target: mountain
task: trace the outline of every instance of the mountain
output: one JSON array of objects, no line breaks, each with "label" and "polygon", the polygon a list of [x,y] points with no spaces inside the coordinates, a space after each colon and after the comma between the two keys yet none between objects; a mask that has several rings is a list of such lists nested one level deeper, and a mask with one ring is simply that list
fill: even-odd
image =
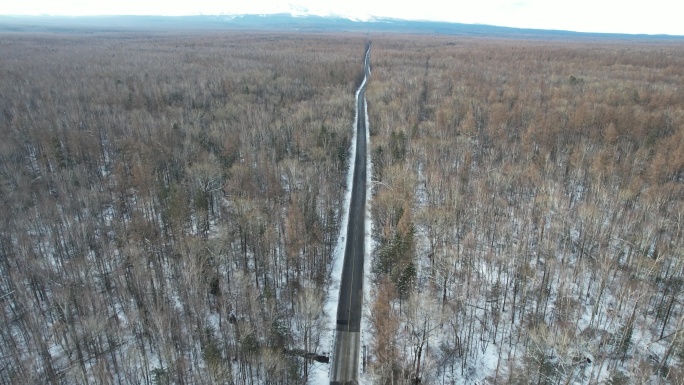
[{"label": "mountain", "polygon": [[257,30],[319,32],[336,32],[345,31],[423,34],[540,39],[631,39],[646,40],[653,39],[683,41],[684,36],[589,33],[555,30],[526,29],[476,24],[468,24],[448,22],[420,21],[369,17],[363,20],[333,15],[323,16],[304,14],[281,13],[264,15],[206,15],[184,16],[83,16],[76,17],[60,16],[0,16],[0,31],[45,31],[58,32],[142,30]]}]

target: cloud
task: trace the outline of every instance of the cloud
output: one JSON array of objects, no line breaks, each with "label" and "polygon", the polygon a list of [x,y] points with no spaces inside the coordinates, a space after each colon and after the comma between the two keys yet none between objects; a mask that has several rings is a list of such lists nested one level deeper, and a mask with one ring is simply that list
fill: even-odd
[{"label": "cloud", "polygon": [[589,32],[654,33],[684,34],[684,24],[679,20],[681,13],[676,2],[668,0],[650,0],[646,2],[637,2],[609,0],[455,0],[448,2],[441,0],[421,0],[417,2],[350,0],[343,1],[339,0],[261,0],[257,1],[241,0],[220,1],[210,0],[177,0],[155,1],[125,0],[114,1],[52,0],[26,0],[22,1],[5,1],[0,7],[0,14],[102,15],[111,14],[181,15],[202,14],[262,14],[290,12],[295,14],[336,15],[356,19],[367,20],[371,16],[486,24],[528,28],[559,29]]}]

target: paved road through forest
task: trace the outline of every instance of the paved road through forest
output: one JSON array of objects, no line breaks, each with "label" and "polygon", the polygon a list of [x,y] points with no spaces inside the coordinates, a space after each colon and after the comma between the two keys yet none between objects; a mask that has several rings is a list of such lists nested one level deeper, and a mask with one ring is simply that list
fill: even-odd
[{"label": "paved road through forest", "polygon": [[357,114],[356,153],[354,163],[353,181],[343,266],[340,286],[334,347],[332,359],[332,365],[330,377],[331,385],[352,384],[357,384],[358,380],[360,345],[360,327],[362,314],[365,240],[366,175],[366,124],[365,91],[368,78],[370,74],[369,62],[370,58],[370,42],[366,48],[364,63],[365,78],[358,91],[357,104]]}]

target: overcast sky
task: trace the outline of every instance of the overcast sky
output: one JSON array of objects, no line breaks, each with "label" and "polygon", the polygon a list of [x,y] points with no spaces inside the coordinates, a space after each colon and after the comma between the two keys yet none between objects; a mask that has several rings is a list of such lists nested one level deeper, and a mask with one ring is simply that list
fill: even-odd
[{"label": "overcast sky", "polygon": [[161,1],[139,0],[0,0],[0,14],[29,15],[110,15],[114,14],[143,15],[241,14],[245,13],[260,14],[288,12],[297,14],[336,15],[365,20],[371,17],[391,17],[418,20],[432,20],[487,24],[503,26],[597,32],[664,34],[684,35],[684,3],[680,0],[431,0],[406,1],[402,0],[225,0],[167,0]]}]

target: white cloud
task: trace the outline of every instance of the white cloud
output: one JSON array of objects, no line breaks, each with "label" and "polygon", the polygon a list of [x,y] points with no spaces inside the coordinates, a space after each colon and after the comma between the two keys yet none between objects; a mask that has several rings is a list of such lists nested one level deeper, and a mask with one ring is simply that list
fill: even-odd
[{"label": "white cloud", "polygon": [[173,15],[204,14],[237,14],[244,13],[261,14],[291,12],[296,14],[337,15],[365,20],[372,16],[487,24],[518,27],[604,32],[684,34],[684,24],[679,20],[683,10],[679,3],[671,0],[653,0],[637,2],[630,0],[455,0],[448,2],[442,0],[421,0],[416,2],[352,0],[262,0],[258,1],[242,0],[217,1],[213,0],[177,0],[155,1],[129,0],[107,1],[60,0],[40,0],[4,1],[0,6],[0,14],[100,15],[105,14],[150,14]]}]

